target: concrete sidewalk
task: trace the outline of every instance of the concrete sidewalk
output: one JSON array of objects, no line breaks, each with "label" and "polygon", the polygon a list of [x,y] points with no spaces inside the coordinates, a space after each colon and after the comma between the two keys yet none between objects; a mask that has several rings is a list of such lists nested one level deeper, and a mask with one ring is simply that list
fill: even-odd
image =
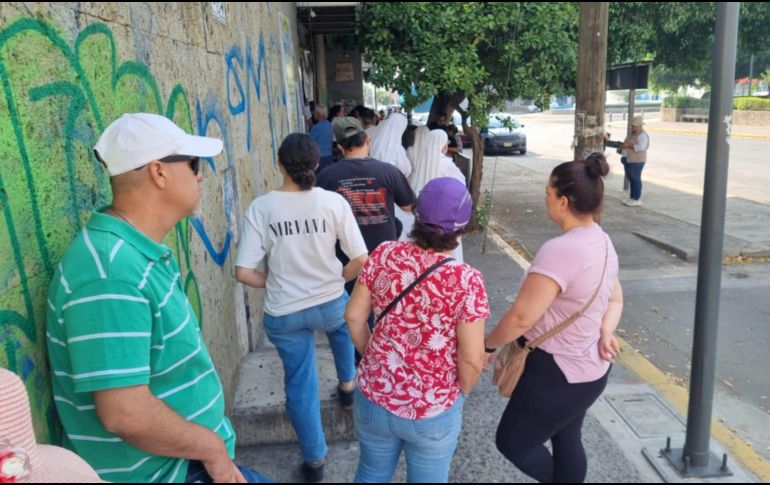
[{"label": "concrete sidewalk", "polygon": [[[622,361],[612,369],[609,385],[604,394],[590,410],[584,425],[584,442],[589,462],[587,481],[625,483],[660,482],[661,478],[641,452],[647,447],[653,456],[663,447],[667,436],[673,439],[674,447],[681,446],[684,439],[684,419],[655,388],[627,369]],[[450,475],[451,482],[531,482],[495,450],[494,437],[498,422],[506,403],[491,383],[489,374],[485,374],[466,402],[463,428]],[[490,330],[515,299],[527,259],[516,253],[501,237],[491,234],[486,241],[486,252],[482,253],[484,234],[474,234],[464,238],[465,261],[484,272],[493,316],[486,325]],[[237,462],[258,469],[280,482],[301,482],[299,471],[301,460],[298,444],[277,445],[240,446],[237,451]],[[358,447],[355,441],[343,439],[329,444],[326,469],[326,482],[349,482],[353,480],[358,459]],[[758,480],[731,459],[730,466],[735,476],[719,482],[742,482]],[[280,377],[274,374],[274,386],[259,391],[263,394],[281,393]],[[640,357],[631,348],[625,347],[624,357],[632,362]],[[405,481],[403,461],[393,481]],[[680,481],[672,477],[667,477],[671,481]]]}]

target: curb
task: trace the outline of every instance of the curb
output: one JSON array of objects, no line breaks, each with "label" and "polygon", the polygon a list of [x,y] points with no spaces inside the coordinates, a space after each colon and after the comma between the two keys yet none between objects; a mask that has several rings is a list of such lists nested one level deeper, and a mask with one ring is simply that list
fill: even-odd
[{"label": "curb", "polygon": [[[622,339],[618,337],[621,347],[621,353],[617,361],[632,372],[642,381],[646,382],[667,399],[683,416],[687,415],[689,403],[689,393],[687,389],[677,384],[669,377],[656,367],[639,352]],[[728,452],[748,470],[756,475],[765,483],[770,482],[770,463],[766,462],[752,447],[726,426],[718,421],[712,419],[711,428],[712,438],[719,442]]]},{"label": "curb", "polygon": [[[622,349],[617,361],[642,380],[651,386],[668,400],[683,416],[687,415],[689,400],[689,391],[676,383],[624,340],[618,337]],[[760,478],[761,482],[770,483],[770,462],[766,461],[747,443],[726,426],[716,420],[712,420],[711,435],[717,441],[738,461],[748,470]],[[526,270],[531,264],[526,258],[518,253],[498,234],[493,229],[489,228],[489,236],[496,245],[518,265]]]}]

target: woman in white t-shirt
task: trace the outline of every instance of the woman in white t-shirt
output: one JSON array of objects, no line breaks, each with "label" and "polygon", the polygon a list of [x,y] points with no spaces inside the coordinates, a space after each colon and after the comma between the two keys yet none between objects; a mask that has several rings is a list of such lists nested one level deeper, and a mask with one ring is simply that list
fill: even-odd
[{"label": "woman in white t-shirt", "polygon": [[[284,179],[282,187],[254,200],[245,214],[242,237],[236,263],[236,280],[253,288],[266,288],[265,310],[263,324],[267,336],[276,347],[283,363],[287,413],[299,438],[304,461],[302,471],[306,482],[316,482],[323,479],[323,461],[327,451],[321,420],[318,377],[316,369],[314,332],[320,330],[327,334],[334,358],[339,381],[339,394],[343,407],[352,407],[355,378],[354,350],[344,319],[344,312],[348,297],[344,289],[345,282],[355,279],[367,258],[367,249],[348,202],[339,194],[314,187],[315,179],[314,172],[319,160],[319,149],[308,135],[296,133],[286,137],[278,151],[278,164]],[[335,245],[337,240],[350,261],[344,268],[335,255]],[[256,270],[262,259],[266,259],[267,273]]]}]

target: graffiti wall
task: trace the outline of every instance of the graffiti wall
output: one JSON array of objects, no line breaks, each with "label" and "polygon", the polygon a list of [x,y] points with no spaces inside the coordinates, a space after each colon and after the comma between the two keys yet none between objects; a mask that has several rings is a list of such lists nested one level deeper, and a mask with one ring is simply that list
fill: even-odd
[{"label": "graffiti wall", "polygon": [[296,32],[294,3],[225,4],[224,19],[213,18],[210,3],[0,3],[0,364],[21,375],[29,392],[39,439],[56,442],[56,419],[50,394],[45,345],[45,321],[48,284],[61,255],[95,209],[110,203],[109,179],[90,153],[101,131],[124,112],[151,112],[165,115],[193,134],[222,137],[225,153],[205,163],[201,213],[178,224],[166,243],[175,250],[183,272],[184,286],[202,324],[205,337],[231,403],[241,354],[256,342],[261,304],[258,292],[244,292],[233,279],[233,253],[237,248],[241,214],[255,196],[262,194],[280,180],[274,162],[278,142],[296,125],[297,109],[287,102],[287,93],[297,94],[281,58],[287,52],[283,42],[296,42],[296,36],[281,36],[279,18]]}]

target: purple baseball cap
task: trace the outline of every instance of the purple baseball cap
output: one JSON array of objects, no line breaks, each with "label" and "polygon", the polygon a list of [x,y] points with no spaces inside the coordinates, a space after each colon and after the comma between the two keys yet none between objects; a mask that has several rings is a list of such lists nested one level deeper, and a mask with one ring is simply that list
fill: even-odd
[{"label": "purple baseball cap", "polygon": [[453,233],[464,228],[471,221],[472,207],[472,199],[465,185],[454,178],[443,177],[434,179],[427,183],[419,194],[415,211],[416,220],[423,224],[435,227],[436,229],[440,228],[443,233]]}]

